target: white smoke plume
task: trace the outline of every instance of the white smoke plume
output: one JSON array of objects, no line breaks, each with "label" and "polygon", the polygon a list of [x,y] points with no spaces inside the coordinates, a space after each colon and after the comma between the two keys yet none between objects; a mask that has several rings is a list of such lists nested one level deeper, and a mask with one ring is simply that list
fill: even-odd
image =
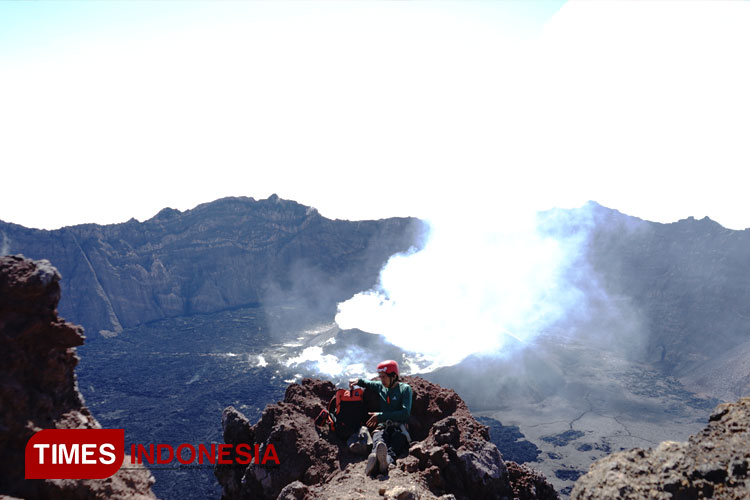
[{"label": "white smoke plume", "polygon": [[330,377],[359,376],[367,372],[365,364],[358,362],[352,360],[356,358],[346,356],[342,358],[329,354],[324,354],[323,348],[319,346],[312,346],[306,348],[297,356],[288,359],[285,363],[287,367],[292,367],[297,368],[308,363],[313,373],[317,373],[324,374]]},{"label": "white smoke plume", "polygon": [[2,234],[2,243],[0,246],[0,256],[10,255],[10,240],[4,232]]},{"label": "white smoke plume", "polygon": [[584,295],[567,277],[580,256],[590,223],[585,210],[579,211],[578,230],[574,235],[553,235],[539,230],[537,212],[527,207],[522,210],[496,202],[472,204],[471,209],[430,219],[432,229],[426,246],[420,252],[392,257],[382,271],[377,288],[357,295],[340,305],[336,320],[341,328],[357,328],[382,335],[390,342],[408,351],[422,353],[433,361],[433,368],[455,364],[473,353],[502,353],[509,340],[526,343],[582,304]]}]

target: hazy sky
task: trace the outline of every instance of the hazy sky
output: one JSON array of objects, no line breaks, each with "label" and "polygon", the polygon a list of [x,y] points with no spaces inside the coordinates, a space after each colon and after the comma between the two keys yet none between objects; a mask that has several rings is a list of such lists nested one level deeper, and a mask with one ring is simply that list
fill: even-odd
[{"label": "hazy sky", "polygon": [[750,2],[515,3],[511,2],[301,2],[208,3],[192,2],[4,2],[0,2],[0,220],[49,229],[84,222],[107,223],[149,218],[166,205],[183,210],[225,195],[265,198],[273,193],[317,207],[324,216],[355,219],[405,215],[428,217],[461,204],[482,207],[481,200],[502,200],[502,207],[577,206],[589,199],[656,222],[706,215],[733,229],[750,226],[750,199],[746,173],[750,164]]}]

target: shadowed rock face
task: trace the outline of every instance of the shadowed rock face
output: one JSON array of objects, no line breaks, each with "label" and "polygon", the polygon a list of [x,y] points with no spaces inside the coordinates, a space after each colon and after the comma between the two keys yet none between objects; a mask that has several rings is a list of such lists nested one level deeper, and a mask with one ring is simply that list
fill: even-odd
[{"label": "shadowed rock face", "polygon": [[0,233],[12,253],[50,260],[64,276],[61,314],[82,324],[90,335],[100,332],[105,335],[117,334],[125,327],[170,317],[213,312],[245,305],[292,299],[312,313],[335,314],[335,304],[375,285],[380,269],[391,255],[419,245],[425,227],[422,222],[412,218],[359,221],[331,220],[321,216],[315,209],[273,196],[265,200],[246,198],[224,198],[184,212],[166,208],[144,223],[136,221],[103,226],[86,224],[49,231],[30,229],[0,221]]},{"label": "shadowed rock face", "polygon": [[[628,302],[640,314],[641,328],[649,334],[637,357],[659,364],[666,373],[681,376],[692,373],[697,367],[702,371],[720,355],[750,341],[750,289],[747,285],[747,278],[750,274],[750,230],[739,231],[725,228],[708,218],[697,220],[692,217],[668,224],[648,222],[590,202],[582,209],[556,212],[560,224],[556,231],[589,231],[584,258],[610,296]],[[569,222],[585,220],[586,230]],[[730,394],[731,401],[743,394]],[[711,387],[710,380],[701,385]]]},{"label": "shadowed rock face", "polygon": [[47,428],[70,429],[100,428],[99,424],[84,405],[76,386],[74,370],[78,360],[74,348],[82,344],[84,339],[81,327],[67,323],[57,316],[56,307],[60,297],[59,274],[47,261],[35,261],[13,256],[0,258],[0,406],[2,413],[0,424],[0,494],[30,498],[64,498],[68,499],[125,498],[144,499],[155,498],[150,489],[153,479],[147,469],[122,470],[106,480],[24,480],[24,452],[27,441],[36,432]]},{"label": "shadowed rock face", "polygon": [[473,418],[465,404],[454,391],[442,388],[419,377],[404,377],[404,381],[410,384],[414,392],[410,429],[413,439],[408,456],[399,460],[388,476],[372,479],[364,477],[365,460],[349,452],[345,445],[327,430],[317,429],[312,421],[327,404],[336,389],[331,382],[308,379],[289,386],[282,402],[267,406],[258,422],[254,426],[232,406],[225,409],[223,417],[224,438],[227,443],[273,443],[282,465],[274,468],[252,465],[244,469],[217,466],[216,475],[224,489],[224,499],[295,498],[299,499],[364,498],[430,498],[487,499],[518,498],[523,500],[559,498],[557,494],[541,475],[526,467],[503,461],[501,454],[489,440],[488,429]]},{"label": "shadowed rock face", "polygon": [[663,442],[653,450],[637,449],[613,454],[593,464],[587,474],[580,478],[573,489],[572,496],[573,500],[588,500],[617,498],[625,500],[690,500],[702,498],[731,499],[750,499],[750,398],[743,398],[737,402],[719,405],[710,417],[708,426],[700,433],[690,437],[687,443]]}]

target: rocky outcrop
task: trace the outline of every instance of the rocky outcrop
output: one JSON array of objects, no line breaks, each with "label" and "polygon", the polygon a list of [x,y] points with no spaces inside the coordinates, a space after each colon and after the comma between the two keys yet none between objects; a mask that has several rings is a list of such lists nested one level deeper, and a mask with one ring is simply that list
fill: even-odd
[{"label": "rocky outcrop", "polygon": [[224,489],[224,499],[319,499],[384,498],[401,499],[420,498],[487,499],[518,498],[523,500],[542,499],[557,499],[558,495],[542,476],[526,467],[504,462],[496,446],[489,441],[488,428],[475,420],[464,403],[454,391],[442,388],[419,377],[405,377],[404,381],[410,384],[414,393],[410,430],[413,440],[408,455],[400,460],[388,475],[372,479],[364,477],[365,460],[350,452],[344,444],[328,431],[315,427],[313,420],[337,390],[331,382],[308,379],[288,387],[283,401],[266,407],[259,421],[254,426],[232,406],[225,409],[223,416],[224,440],[230,444],[248,443],[273,444],[279,456],[280,466],[272,467],[251,464],[246,468],[217,466],[216,475]]},{"label": "rocky outcrop", "polygon": [[85,327],[90,339],[116,334],[126,327],[164,318],[212,312],[253,304],[293,300],[312,313],[335,314],[337,303],[373,286],[383,265],[391,255],[419,245],[424,226],[421,221],[411,218],[396,218],[374,221],[329,220],[314,209],[273,195],[264,201],[247,198],[225,198],[184,211],[164,209],[151,219],[141,223],[133,219],[125,223],[109,225],[84,224],[51,231],[31,229],[0,221],[0,238],[12,253],[51,261],[64,276],[61,314]]},{"label": "rocky outcrop", "polygon": [[599,500],[615,498],[626,500],[692,500],[702,498],[712,498],[722,500],[750,498],[750,398],[743,398],[737,402],[719,405],[710,417],[708,426],[700,433],[689,438],[688,443],[664,442],[654,449],[637,449],[613,454],[593,464],[588,473],[580,478],[573,489],[571,498],[575,500]]},{"label": "rocky outcrop", "polygon": [[74,370],[78,360],[74,348],[84,343],[81,327],[67,323],[57,316],[56,308],[60,295],[60,274],[46,261],[34,261],[12,256],[0,258],[0,406],[2,413],[0,424],[0,495],[30,498],[101,499],[110,498],[123,499],[127,498],[142,499],[155,498],[150,489],[153,479],[147,469],[137,467],[130,470],[122,470],[105,480],[24,480],[24,452],[27,441],[37,431],[50,428],[66,429],[99,428],[99,424],[84,405],[76,386]]}]

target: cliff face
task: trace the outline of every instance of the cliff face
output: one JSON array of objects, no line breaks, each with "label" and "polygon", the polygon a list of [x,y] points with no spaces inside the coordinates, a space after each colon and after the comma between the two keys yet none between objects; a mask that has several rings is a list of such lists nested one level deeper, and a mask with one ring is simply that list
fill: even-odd
[{"label": "cliff face", "polygon": [[646,354],[649,360],[661,363],[664,368],[677,375],[688,373],[696,366],[750,339],[750,288],[746,285],[750,272],[750,230],[739,231],[727,229],[707,218],[699,220],[690,218],[669,224],[647,222],[599,207],[595,212],[596,228],[590,243],[589,252],[591,261],[613,293],[631,298],[645,320],[645,325],[651,333]]},{"label": "cliff face", "polygon": [[150,489],[153,480],[148,470],[141,468],[120,471],[106,480],[24,480],[24,452],[27,441],[37,431],[50,428],[66,429],[99,428],[99,424],[84,405],[76,384],[74,369],[78,361],[74,347],[83,344],[82,328],[66,322],[57,316],[56,306],[60,297],[60,274],[46,261],[32,261],[18,257],[0,257],[0,406],[2,413],[0,424],[0,494],[32,498],[67,498],[71,499],[118,498],[155,498]]},{"label": "cliff face", "polygon": [[274,444],[281,466],[274,468],[251,464],[245,469],[217,465],[216,474],[224,490],[224,499],[368,499],[397,498],[401,500],[421,498],[468,499],[472,500],[514,498],[522,500],[543,499],[557,499],[558,495],[543,476],[524,466],[504,461],[496,446],[489,441],[488,428],[475,420],[464,403],[454,391],[442,388],[419,377],[405,377],[404,381],[410,384],[414,392],[410,430],[413,440],[407,457],[400,459],[388,475],[372,479],[364,476],[365,459],[351,453],[344,443],[327,430],[316,428],[313,421],[334,394],[335,388],[330,382],[308,379],[288,387],[283,402],[267,406],[259,421],[254,426],[232,406],[225,409],[223,416],[224,440],[230,444],[249,443]]},{"label": "cliff face", "polygon": [[690,437],[687,443],[663,442],[653,450],[636,449],[613,454],[593,464],[587,474],[579,479],[572,493],[573,500],[588,500],[618,498],[624,500],[696,500],[700,498],[713,498],[722,500],[750,498],[750,398],[745,398],[735,403],[719,405],[710,417],[708,426],[700,433]]},{"label": "cliff face", "polygon": [[[609,297],[629,307],[630,316],[637,317],[637,328],[648,334],[642,346],[632,346],[637,357],[645,361],[657,363],[667,373],[681,377],[693,373],[695,368],[709,369],[721,355],[744,344],[750,350],[750,291],[747,280],[750,275],[750,230],[741,231],[728,229],[707,218],[699,220],[690,218],[667,224],[645,221],[590,202],[582,208],[574,210],[554,210],[542,215],[542,227],[551,234],[583,235],[585,242],[579,260],[572,269],[570,280],[586,293],[590,317],[611,318],[610,305],[597,303],[600,286]],[[704,380],[706,392],[721,393],[722,387],[712,386],[710,380]],[[601,329],[611,328],[611,322],[603,320],[597,327]],[[733,400],[742,395],[725,393],[721,396]]]},{"label": "cliff face", "polygon": [[226,198],[183,212],[166,208],[144,223],[132,220],[127,223],[103,226],[91,224],[68,227],[53,231],[36,230],[0,221],[0,232],[10,253],[50,260],[64,276],[61,314],[84,325],[88,333],[116,334],[126,327],[162,318],[218,311],[244,305],[294,299],[313,312],[335,313],[336,303],[376,284],[379,270],[391,255],[419,244],[424,228],[423,222],[411,218],[353,222],[325,219],[314,209],[275,196],[259,201],[250,198]]}]

